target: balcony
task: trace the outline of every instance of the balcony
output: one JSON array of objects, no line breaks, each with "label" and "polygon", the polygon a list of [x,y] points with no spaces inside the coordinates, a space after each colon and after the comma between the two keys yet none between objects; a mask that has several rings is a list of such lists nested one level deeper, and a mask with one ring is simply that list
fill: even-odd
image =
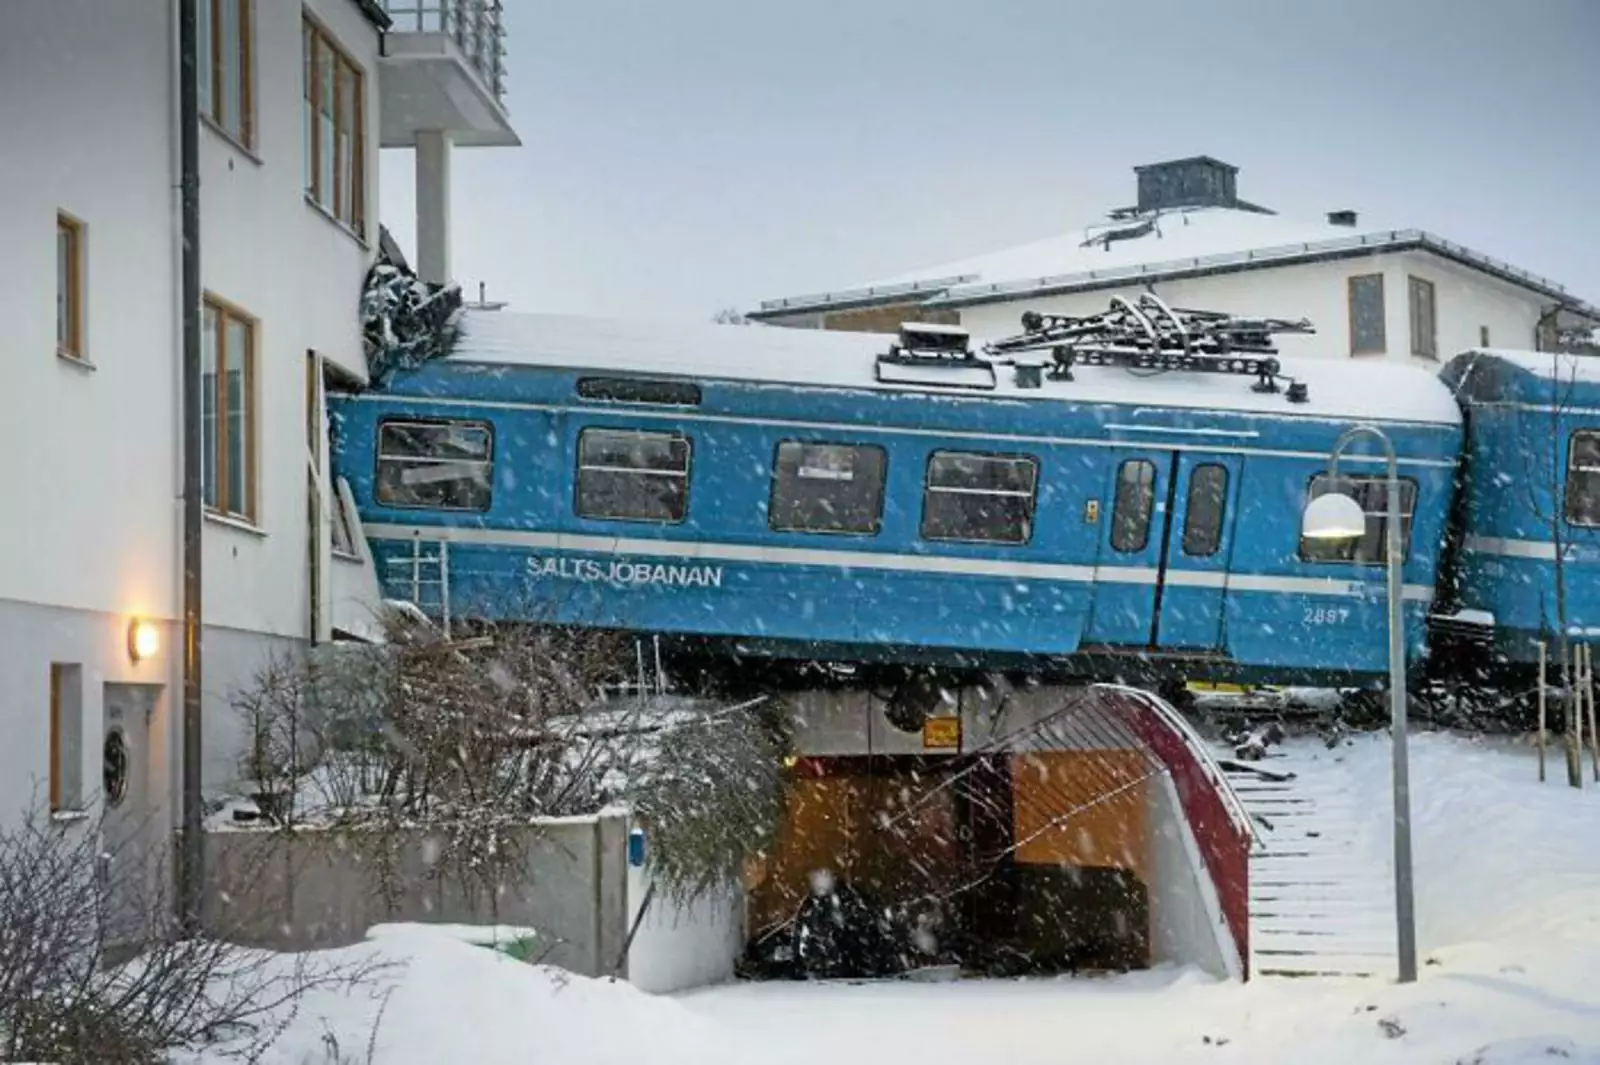
[{"label": "balcony", "polygon": [[414,147],[419,133],[446,132],[456,146],[515,146],[521,144],[505,109],[504,31],[501,0],[382,0],[392,24],[384,39],[384,53],[380,63],[381,122],[380,141],[382,148]]}]

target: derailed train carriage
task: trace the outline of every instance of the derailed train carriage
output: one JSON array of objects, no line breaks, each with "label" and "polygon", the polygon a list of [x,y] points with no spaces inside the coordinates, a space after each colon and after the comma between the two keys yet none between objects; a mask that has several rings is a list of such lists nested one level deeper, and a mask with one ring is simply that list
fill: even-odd
[{"label": "derailed train carriage", "polygon": [[1464,411],[1464,443],[1430,647],[1427,677],[1448,692],[1494,701],[1521,703],[1524,711],[1537,687],[1541,655],[1552,679],[1561,677],[1574,647],[1595,643],[1600,627],[1600,359],[1579,355],[1531,351],[1473,350],[1455,357],[1440,372]]},{"label": "derailed train carriage", "polygon": [[456,353],[337,404],[337,471],[349,481],[387,594],[458,615],[619,628],[670,637],[672,652],[711,661],[765,662],[764,681],[782,677],[785,664],[839,663],[889,677],[929,669],[1156,682],[1189,679],[1352,685],[1368,684],[1385,673],[1382,460],[1374,451],[1351,454],[1342,479],[1372,515],[1364,538],[1335,546],[1300,540],[1298,519],[1307,497],[1328,489],[1327,454],[1353,420],[1380,424],[1397,445],[1403,478],[1407,646],[1420,659],[1461,444],[1461,415],[1446,386],[1422,371],[1387,364],[1277,363],[1275,376],[1085,365],[1000,364],[947,346],[954,337],[924,334],[943,353],[886,355],[885,336],[724,327],[676,327],[493,313],[468,315]]}]

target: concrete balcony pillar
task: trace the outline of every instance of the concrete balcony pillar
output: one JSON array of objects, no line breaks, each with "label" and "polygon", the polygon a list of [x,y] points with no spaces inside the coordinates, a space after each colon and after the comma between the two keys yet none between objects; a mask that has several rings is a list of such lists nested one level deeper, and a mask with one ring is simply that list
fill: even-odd
[{"label": "concrete balcony pillar", "polygon": [[418,277],[429,282],[443,284],[451,281],[450,246],[450,203],[452,134],[446,131],[421,131],[416,134],[415,165],[417,256]]}]

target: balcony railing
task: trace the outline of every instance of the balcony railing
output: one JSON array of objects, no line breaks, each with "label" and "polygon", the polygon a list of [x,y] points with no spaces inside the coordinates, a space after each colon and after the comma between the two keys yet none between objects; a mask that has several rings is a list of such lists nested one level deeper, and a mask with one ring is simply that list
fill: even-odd
[{"label": "balcony railing", "polygon": [[491,89],[497,101],[504,107],[505,82],[503,9],[501,0],[384,0],[385,9],[392,22],[391,33],[441,33],[453,39],[483,80]]}]

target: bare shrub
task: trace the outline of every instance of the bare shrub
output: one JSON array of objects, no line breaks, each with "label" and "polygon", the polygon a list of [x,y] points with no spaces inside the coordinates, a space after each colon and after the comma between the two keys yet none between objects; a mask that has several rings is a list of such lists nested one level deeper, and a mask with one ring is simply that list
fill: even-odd
[{"label": "bare shrub", "polygon": [[688,901],[709,890],[737,882],[747,859],[768,849],[782,819],[787,799],[787,777],[781,760],[787,745],[777,712],[769,703],[758,699],[711,713],[691,714],[670,723],[660,732],[654,757],[644,758],[627,788],[627,798],[638,819],[648,827],[650,865],[661,887],[679,902]]},{"label": "bare shrub", "polygon": [[265,792],[282,785],[283,767],[291,767],[294,816],[343,830],[346,845],[362,853],[393,913],[406,885],[399,882],[402,849],[420,827],[427,831],[430,876],[449,879],[494,910],[495,897],[520,874],[535,818],[593,814],[613,803],[627,803],[649,828],[651,861],[669,893],[687,898],[737,877],[746,859],[766,846],[781,817],[785,796],[782,737],[775,713],[760,700],[707,713],[702,702],[662,694],[603,698],[635,671],[636,646],[625,633],[541,625],[470,625],[448,638],[425,622],[397,616],[389,621],[387,646],[343,649],[286,668],[280,662],[263,671],[255,690],[237,702],[263,749],[246,767],[261,766],[257,785]]},{"label": "bare shrub", "polygon": [[203,936],[178,938],[171,916],[170,854],[159,831],[146,835],[146,842],[109,855],[101,851],[102,825],[92,820],[63,826],[35,808],[14,828],[0,828],[0,1059],[138,1065],[163,1061],[170,1050],[210,1046],[221,1054],[253,1061],[283,1031],[303,995],[316,989],[351,989],[375,975],[376,967],[341,965],[303,955],[283,956],[237,948],[226,942],[227,914],[217,915],[217,929]]}]

